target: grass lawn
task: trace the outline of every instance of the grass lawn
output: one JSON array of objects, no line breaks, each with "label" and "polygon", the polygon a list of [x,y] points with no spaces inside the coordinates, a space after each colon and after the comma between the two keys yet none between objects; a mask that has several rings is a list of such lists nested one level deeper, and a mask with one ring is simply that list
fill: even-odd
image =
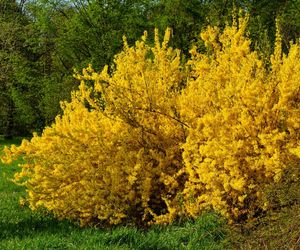
[{"label": "grass lawn", "polygon": [[[145,231],[132,227],[121,226],[111,229],[81,228],[67,221],[59,221],[51,216],[46,216],[40,213],[33,212],[27,207],[20,207],[18,198],[26,196],[24,187],[17,186],[10,180],[18,169],[18,161],[8,166],[0,163],[0,250],[13,249],[13,250],[26,249],[145,249],[193,249],[197,250],[206,249],[225,249],[223,227],[218,218],[215,214],[205,214],[194,222],[190,221],[180,225],[178,224],[165,227],[155,226],[150,229]],[[17,144],[21,142],[18,139],[6,141],[0,139],[0,151],[4,145]]]}]

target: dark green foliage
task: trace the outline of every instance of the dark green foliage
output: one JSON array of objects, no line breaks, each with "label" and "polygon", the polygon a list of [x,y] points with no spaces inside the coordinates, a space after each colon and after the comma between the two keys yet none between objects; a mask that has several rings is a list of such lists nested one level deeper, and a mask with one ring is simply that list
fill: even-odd
[{"label": "dark green foliage", "polygon": [[271,45],[275,39],[276,27],[275,23],[277,18],[279,21],[281,28],[280,32],[281,32],[283,40],[283,48],[286,53],[289,49],[290,41],[294,41],[300,37],[300,0],[264,0],[256,1],[252,1],[244,1],[249,13],[251,17],[250,20],[249,29],[250,35],[255,46],[265,55],[271,54],[273,50]]},{"label": "dark green foliage", "polygon": [[188,55],[190,49],[193,44],[197,42],[201,30],[209,23],[207,13],[210,7],[204,1],[194,0],[189,1],[181,0],[161,0],[154,4],[149,11],[149,20],[152,27],[158,27],[162,35],[167,27],[169,27],[172,29],[172,38],[170,42],[170,45],[175,48],[180,48],[185,55]]},{"label": "dark green foliage", "polygon": [[38,71],[34,63],[34,53],[27,47],[27,41],[30,37],[30,32],[31,22],[22,10],[17,2],[6,0],[1,0],[0,5],[0,134],[4,134],[4,136],[8,138],[16,134],[25,134],[29,132],[34,128],[38,128],[40,124],[43,125],[42,116],[38,109],[38,105],[41,98],[40,94],[41,86],[36,78]]}]

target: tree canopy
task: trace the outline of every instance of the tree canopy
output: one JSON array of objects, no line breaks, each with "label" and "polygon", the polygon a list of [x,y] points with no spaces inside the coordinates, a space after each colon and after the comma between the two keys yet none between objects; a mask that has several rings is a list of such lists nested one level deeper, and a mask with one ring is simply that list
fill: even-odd
[{"label": "tree canopy", "polygon": [[188,1],[182,0],[72,0],[68,1],[56,0],[40,0],[28,1],[0,0],[0,133],[8,137],[12,135],[33,133],[31,131],[39,131],[54,120],[55,116],[61,112],[60,101],[70,99],[70,93],[79,83],[72,77],[75,68],[79,70],[91,63],[96,70],[100,70],[106,65],[114,65],[114,55],[123,49],[122,38],[124,34],[131,46],[147,30],[151,39],[154,35],[154,28],[157,28],[162,35],[167,27],[171,28],[171,35],[170,46],[180,49],[184,60],[190,57],[190,49],[195,45],[201,50],[206,50],[199,37],[200,32],[210,25],[217,25],[224,28],[227,23],[231,24],[232,16],[242,15],[246,13],[250,15],[248,34],[253,41],[251,45],[267,60],[272,52],[275,39],[276,27],[276,19],[280,24],[284,51],[288,50],[291,41],[296,41],[300,35],[300,0],[192,0]]}]

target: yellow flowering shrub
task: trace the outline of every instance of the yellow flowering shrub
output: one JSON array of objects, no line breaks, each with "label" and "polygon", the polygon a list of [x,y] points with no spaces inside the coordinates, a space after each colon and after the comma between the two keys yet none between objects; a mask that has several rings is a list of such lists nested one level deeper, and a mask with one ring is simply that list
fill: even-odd
[{"label": "yellow flowering shrub", "polygon": [[129,47],[124,38],[124,50],[114,58],[115,67],[112,74],[108,74],[108,66],[100,73],[95,73],[91,66],[75,76],[81,81],[79,90],[73,93],[71,103],[62,102],[63,115],[57,118],[52,126],[46,128],[41,136],[35,135],[30,141],[24,140],[20,147],[13,147],[5,150],[6,154],[3,160],[7,161],[22,154],[27,164],[21,165],[22,171],[15,176],[15,180],[27,186],[29,204],[32,209],[43,207],[53,212],[57,217],[75,220],[79,219],[82,225],[101,223],[115,224],[128,221],[139,223],[155,222],[163,223],[174,219],[177,214],[173,205],[178,193],[183,187],[183,177],[177,173],[183,168],[180,144],[185,141],[185,126],[180,120],[177,104],[180,87],[184,78],[180,65],[180,52],[167,46],[171,31],[167,29],[163,42],[159,42],[157,30],[154,47],[146,44],[147,33],[133,47]]},{"label": "yellow flowering shrub", "polygon": [[292,165],[296,160],[296,156],[300,157],[299,150],[300,106],[300,44],[293,44],[288,55],[282,55],[280,37],[278,32],[274,54],[272,55],[270,68],[266,67],[256,52],[250,50],[250,41],[245,35],[247,17],[226,28],[222,33],[216,28],[209,27],[201,36],[209,50],[210,54],[199,54],[196,49],[191,51],[192,57],[189,63],[191,71],[187,86],[183,93],[181,103],[181,112],[190,128],[186,143],[183,146],[183,157],[187,172],[189,177],[184,190],[185,207],[188,214],[195,216],[205,209],[213,208],[232,220],[239,221],[251,218],[257,213],[269,208],[262,189],[267,183],[280,181],[284,169]]},{"label": "yellow flowering shrub", "polygon": [[243,221],[254,217],[269,206],[264,189],[270,183],[280,183],[284,170],[298,163],[300,158],[300,44],[292,44],[288,55],[282,55],[280,35],[277,35],[274,53],[270,59],[270,65],[266,65],[255,51],[251,50],[251,42],[245,34],[247,18],[233,21],[233,26],[228,26],[221,32],[217,27],[209,27],[201,34],[208,51],[203,54],[195,48],[191,50],[191,58],[185,65],[181,65],[179,50],[169,48],[170,30],[166,31],[164,39],[161,43],[156,30],[154,46],[147,44],[147,33],[131,48],[124,37],[124,50],[116,56],[112,70],[107,67],[98,73],[90,66],[74,76],[81,81],[78,91],[73,91],[71,102],[62,102],[63,115],[57,117],[53,126],[45,128],[41,136],[35,134],[31,141],[23,140],[21,146],[6,148],[2,160],[8,162],[21,155],[26,163],[20,165],[22,171],[15,174],[15,181],[27,187],[29,205],[33,209],[43,207],[54,213],[57,217],[80,221],[81,225],[102,224],[116,224],[124,222],[143,223],[168,223],[181,216],[198,216],[202,211],[213,208],[232,221]]}]

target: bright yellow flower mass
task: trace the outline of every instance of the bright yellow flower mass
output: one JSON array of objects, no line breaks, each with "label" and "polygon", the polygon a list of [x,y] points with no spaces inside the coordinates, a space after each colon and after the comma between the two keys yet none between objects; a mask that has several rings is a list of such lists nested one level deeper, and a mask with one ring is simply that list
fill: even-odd
[{"label": "bright yellow flower mass", "polygon": [[43,207],[54,213],[57,217],[80,221],[81,225],[116,224],[124,222],[145,223],[169,223],[181,216],[197,216],[205,210],[213,208],[234,222],[252,218],[259,211],[268,209],[263,187],[269,183],[280,181],[283,171],[300,158],[300,118],[299,114],[300,68],[300,44],[292,44],[288,55],[282,55],[280,37],[278,32],[274,54],[270,60],[271,66],[266,66],[257,53],[251,49],[251,42],[245,35],[247,17],[236,21],[221,32],[217,27],[209,27],[200,35],[207,47],[207,53],[199,53],[196,47],[191,50],[192,57],[186,64],[182,65],[180,51],[169,47],[170,29],[166,31],[163,41],[159,41],[158,30],[155,31],[155,42],[152,47],[147,41],[147,33],[131,48],[124,37],[124,50],[115,57],[113,70],[106,67],[100,72],[95,72],[91,65],[75,76],[81,83],[78,90],[73,92],[71,102],[62,102],[63,115],[57,117],[51,127],[46,127],[41,136],[35,134],[30,142],[24,139],[20,147],[6,148],[2,160],[8,162],[21,155],[26,162],[21,165],[22,171],[15,175],[15,181],[27,187],[29,204],[32,209]]}]

